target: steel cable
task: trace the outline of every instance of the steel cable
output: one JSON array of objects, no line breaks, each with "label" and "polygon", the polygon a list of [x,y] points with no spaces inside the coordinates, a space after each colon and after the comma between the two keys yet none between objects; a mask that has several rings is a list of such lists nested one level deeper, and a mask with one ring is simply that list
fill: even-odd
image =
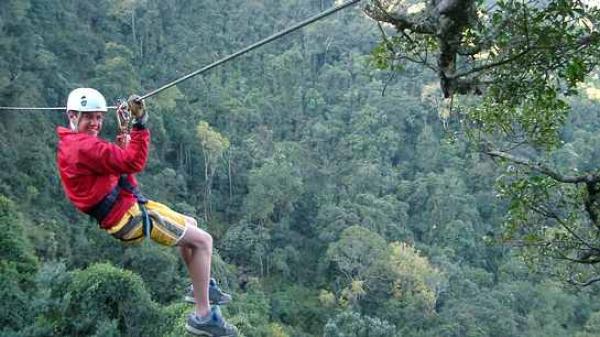
[{"label": "steel cable", "polygon": [[[151,97],[171,87],[188,79],[204,73],[209,70],[247,53],[274,40],[278,39],[301,28],[359,2],[362,0],[350,0],[311,17],[288,28],[272,35],[219,60],[216,61],[193,72],[181,77],[158,88],[138,98],[141,100]],[[43,108],[39,107],[0,107],[0,110],[65,110],[66,107]],[[116,106],[109,106],[108,109],[116,109]]]}]

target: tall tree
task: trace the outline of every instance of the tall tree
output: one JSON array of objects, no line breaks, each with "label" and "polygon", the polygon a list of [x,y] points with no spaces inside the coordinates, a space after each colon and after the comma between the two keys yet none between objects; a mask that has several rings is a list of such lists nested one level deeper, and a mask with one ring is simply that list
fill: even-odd
[{"label": "tall tree", "polygon": [[30,305],[34,277],[38,267],[38,263],[30,243],[25,234],[25,226],[22,219],[22,215],[18,213],[12,201],[0,195],[0,230],[3,234],[0,239],[0,280],[3,285],[0,291],[0,322],[2,326],[0,335],[15,333],[27,325],[31,324]]},{"label": "tall tree", "polygon": [[201,121],[197,127],[197,134],[202,150],[204,157],[204,171],[205,183],[204,206],[204,213],[205,221],[208,221],[211,211],[211,195],[213,180],[219,161],[230,146],[229,140],[211,127],[209,126],[207,122]]},{"label": "tall tree", "polygon": [[[600,177],[595,166],[579,173],[574,167],[560,168],[548,158],[562,144],[561,134],[569,113],[569,98],[578,92],[581,84],[596,70],[600,60],[600,35],[597,30],[600,20],[600,10],[594,2],[563,0],[520,2],[510,0],[489,3],[467,0],[423,1],[410,4],[398,1],[373,0],[365,8],[366,14],[378,22],[383,41],[373,52],[374,63],[384,68],[400,69],[409,62],[417,63],[434,71],[438,77],[443,94],[460,114],[461,124],[483,152],[508,164],[508,172],[501,180],[501,194],[509,199],[511,203],[505,240],[532,247],[532,252],[576,263],[566,276],[576,283],[587,284],[600,280],[593,268],[583,267],[600,263],[600,243],[597,239],[600,227]],[[388,24],[397,31],[389,37]]]}]

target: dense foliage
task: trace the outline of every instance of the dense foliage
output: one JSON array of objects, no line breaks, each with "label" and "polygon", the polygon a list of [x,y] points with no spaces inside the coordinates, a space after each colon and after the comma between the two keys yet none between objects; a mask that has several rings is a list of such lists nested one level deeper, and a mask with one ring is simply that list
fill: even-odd
[{"label": "dense foliage", "polygon": [[[585,134],[572,133],[569,125],[571,108],[576,109],[577,124],[590,131],[597,128],[597,106],[581,100],[581,96],[598,99],[598,65],[600,61],[600,3],[593,0],[580,1],[566,0],[499,1],[489,2],[470,0],[419,1],[373,0],[365,7],[365,13],[377,20],[383,40],[374,50],[374,64],[381,68],[399,70],[407,63],[418,64],[435,72],[447,102],[440,114],[445,118],[456,116],[459,131],[466,131],[472,142],[484,153],[506,163],[507,170],[499,178],[499,194],[509,200],[507,223],[502,240],[526,247],[528,257],[553,264],[561,260],[563,277],[575,284],[587,285],[600,281],[596,264],[600,264],[600,174],[593,158],[578,149],[572,153],[570,142]],[[395,31],[383,27],[394,26]]]},{"label": "dense foliage", "polygon": [[[506,211],[518,209],[496,198],[495,179],[505,172],[486,157],[471,151],[466,143],[450,134],[439,114],[441,92],[434,76],[417,65],[406,64],[402,73],[374,68],[371,52],[380,42],[381,33],[376,24],[356,9],[346,11],[286,37],[200,77],[189,81],[148,100],[153,145],[147,169],[139,176],[144,194],[195,217],[215,238],[214,276],[234,295],[234,301],[221,309],[243,336],[503,336],[597,336],[600,311],[597,287],[575,288],[551,276],[558,271],[545,265],[533,271],[511,247],[499,244]],[[0,336],[38,337],[47,336],[181,336],[189,306],[180,302],[188,280],[176,251],[148,242],[135,246],[122,245],[98,229],[90,219],[76,212],[64,197],[54,163],[56,126],[66,123],[61,112],[0,112]],[[333,0],[228,1],[146,0],[5,0],[0,3],[0,106],[64,106],[67,93],[77,86],[92,86],[104,93],[111,103],[132,93],[144,93],[330,6]],[[598,104],[582,98],[559,134],[564,144],[556,151],[560,165],[591,165],[596,161],[593,111],[598,112]],[[115,123],[110,118],[104,126],[104,138],[114,138]]]}]

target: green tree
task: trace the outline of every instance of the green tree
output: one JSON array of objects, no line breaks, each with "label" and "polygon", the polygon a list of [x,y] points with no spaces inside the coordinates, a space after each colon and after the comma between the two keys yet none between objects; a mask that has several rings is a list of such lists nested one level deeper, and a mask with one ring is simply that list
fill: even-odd
[{"label": "green tree", "polygon": [[332,319],[325,325],[324,332],[324,337],[373,337],[396,336],[396,330],[394,325],[376,318],[367,316],[363,316],[358,313],[352,312],[344,312]]},{"label": "green tree", "polygon": [[0,291],[0,323],[2,327],[0,333],[8,335],[20,330],[25,326],[31,323],[30,304],[34,277],[38,267],[38,262],[31,245],[25,233],[25,226],[21,215],[11,201],[0,194],[0,230],[3,234],[0,238],[0,280],[3,285]]},{"label": "green tree", "polygon": [[269,263],[268,258],[268,253],[271,247],[270,243],[271,235],[269,229],[263,226],[254,224],[246,221],[242,221],[238,224],[230,227],[223,238],[222,243],[222,249],[225,256],[239,265],[243,265],[261,275],[265,275]]},{"label": "green tree", "polygon": [[585,324],[583,331],[579,332],[574,336],[576,337],[591,337],[596,336],[600,334],[600,313],[596,312],[594,312],[588,319],[586,323]]},{"label": "green tree", "polygon": [[201,121],[197,127],[197,136],[198,136],[204,157],[204,171],[205,183],[204,206],[204,212],[205,220],[208,221],[211,211],[211,195],[213,180],[216,171],[216,167],[219,161],[230,146],[229,140],[211,127],[209,126],[207,122]]},{"label": "green tree", "polygon": [[[113,102],[115,106],[119,102],[113,101],[118,98],[125,99],[131,94],[139,91],[139,75],[137,75],[132,64],[133,56],[131,51],[126,47],[113,42],[107,42],[104,49],[106,54],[103,59],[102,63],[96,65],[95,70],[96,76],[91,82],[91,86],[99,89],[108,100],[108,103]],[[118,78],[110,77],[114,74],[118,74]]]},{"label": "green tree", "polygon": [[[526,3],[515,1],[503,1],[491,5],[469,1],[419,2],[409,5],[394,1],[373,0],[365,9],[367,15],[379,22],[390,23],[400,32],[390,37],[384,28],[380,25],[383,42],[373,52],[373,61],[378,67],[400,69],[409,61],[435,70],[445,98],[451,99],[463,122],[464,129],[481,151],[506,163],[507,173],[501,178],[500,193],[511,203],[504,240],[511,242],[522,242],[536,254],[587,265],[599,262],[596,236],[598,225],[598,176],[596,167],[580,172],[573,167],[561,168],[549,160],[555,150],[562,145],[561,133],[570,113],[570,97],[580,91],[580,86],[597,70],[598,58],[600,11],[594,3],[561,0]],[[588,284],[599,280],[589,268],[575,266],[567,274],[573,281]]]},{"label": "green tree", "polygon": [[293,158],[293,149],[288,152],[288,147],[294,147],[294,144],[277,144],[274,155],[270,158],[266,159],[264,163],[258,168],[251,170],[248,177],[248,194],[244,204],[244,208],[250,219],[256,220],[264,224],[272,221],[276,222],[282,217],[282,213],[290,212],[294,208],[294,204],[299,198],[303,191],[304,185],[303,178],[297,164],[299,163],[298,158]]},{"label": "green tree", "polygon": [[331,244],[327,251],[327,257],[330,261],[335,263],[347,280],[364,280],[371,264],[380,259],[385,249],[385,240],[379,235],[365,228],[358,226],[350,226],[342,232],[339,240]]},{"label": "green tree", "polygon": [[135,275],[130,272],[116,268],[109,264],[95,264],[84,270],[72,271],[72,279],[68,282],[60,314],[49,318],[53,319],[57,332],[63,336],[79,335],[84,336],[98,336],[102,331],[119,336],[159,336],[163,326],[161,322],[164,318],[158,306],[150,298],[140,277]]}]

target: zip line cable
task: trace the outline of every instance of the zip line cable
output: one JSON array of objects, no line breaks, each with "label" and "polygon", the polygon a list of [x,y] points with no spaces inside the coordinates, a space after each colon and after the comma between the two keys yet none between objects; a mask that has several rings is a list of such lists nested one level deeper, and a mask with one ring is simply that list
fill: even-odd
[{"label": "zip line cable", "polygon": [[[311,17],[292,26],[284,30],[274,34],[234,53],[193,72],[188,74],[173,81],[140,97],[139,101],[153,96],[171,87],[188,79],[201,74],[211,69],[247,53],[272,41],[280,38],[312,23],[353,5],[361,1],[362,0],[350,0]],[[22,107],[0,107],[0,110],[65,110],[67,107],[42,108]],[[109,106],[108,109],[116,109],[116,106]]]},{"label": "zip line cable", "polygon": [[12,107],[8,106],[10,107],[0,107],[0,110],[64,110],[67,108],[65,107],[57,107],[49,108],[51,107],[46,108],[42,107]]},{"label": "zip line cable", "polygon": [[283,31],[274,34],[239,51],[191,73],[182,77],[159,88],[141,97],[140,99],[144,99],[153,96],[162,91],[188,79],[203,73],[221,64],[225,63],[250,51],[270,42],[286,35],[314,22],[319,20],[347,7],[348,7],[362,0],[352,0],[332,8],[314,16],[299,23]]},{"label": "zip line cable", "polygon": [[[25,110],[66,110],[66,107],[12,107],[8,106],[6,107],[0,107],[0,110],[18,110],[16,111]],[[115,106],[108,106],[107,109],[116,109],[119,107]]]}]

